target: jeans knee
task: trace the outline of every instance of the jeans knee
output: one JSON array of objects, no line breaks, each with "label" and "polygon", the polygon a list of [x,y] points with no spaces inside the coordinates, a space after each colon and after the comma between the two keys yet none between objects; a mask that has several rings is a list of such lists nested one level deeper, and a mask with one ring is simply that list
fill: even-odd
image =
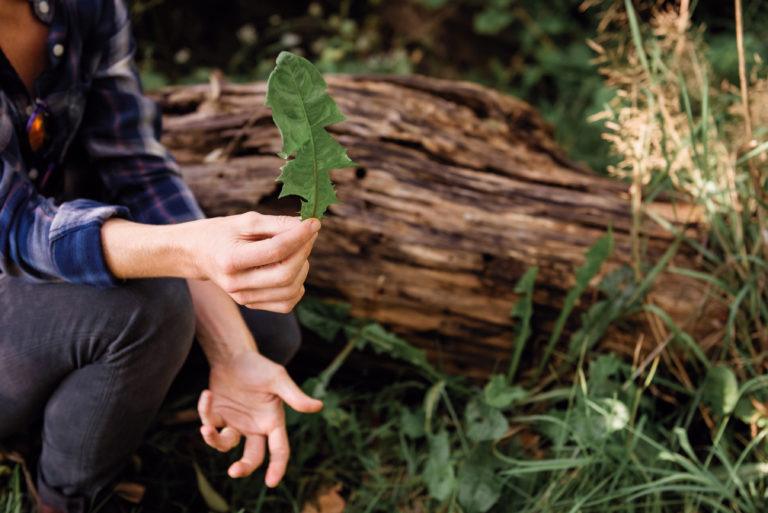
[{"label": "jeans knee", "polygon": [[154,359],[161,359],[165,365],[175,369],[181,366],[191,347],[195,331],[195,316],[192,301],[186,281],[179,279],[151,279],[147,280],[137,280],[127,285],[132,298],[128,334],[119,346],[143,344]]},{"label": "jeans knee", "polygon": [[300,326],[294,313],[285,314],[249,309],[241,306],[241,313],[247,325],[253,334],[261,353],[273,361],[282,365],[286,364],[293,358],[300,348],[302,340]]},{"label": "jeans knee", "polygon": [[287,315],[282,325],[284,329],[279,337],[279,344],[281,348],[280,355],[280,363],[284,365],[290,362],[298,352],[302,344],[302,336],[300,326],[296,316],[292,313]]},{"label": "jeans knee", "polygon": [[181,279],[162,279],[160,285],[155,288],[160,299],[159,306],[163,317],[157,321],[160,325],[159,330],[166,333],[179,363],[181,366],[191,347],[195,333],[196,319],[191,295],[186,281]]}]

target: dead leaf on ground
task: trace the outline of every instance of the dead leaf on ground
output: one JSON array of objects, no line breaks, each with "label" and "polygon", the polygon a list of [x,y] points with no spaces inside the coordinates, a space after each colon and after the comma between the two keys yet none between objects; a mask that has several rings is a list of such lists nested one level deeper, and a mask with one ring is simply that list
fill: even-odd
[{"label": "dead leaf on ground", "polygon": [[340,494],[342,487],[341,483],[336,485],[322,489],[314,499],[305,503],[301,513],[343,513],[345,509],[346,503],[344,499]]},{"label": "dead leaf on ground", "polygon": [[174,425],[198,422],[199,420],[199,416],[196,409],[186,409],[171,413],[165,416],[161,417],[160,422],[164,425]]},{"label": "dead leaf on ground", "polygon": [[146,492],[146,487],[139,483],[123,481],[117,484],[114,489],[115,493],[127,501],[134,504],[140,504]]}]

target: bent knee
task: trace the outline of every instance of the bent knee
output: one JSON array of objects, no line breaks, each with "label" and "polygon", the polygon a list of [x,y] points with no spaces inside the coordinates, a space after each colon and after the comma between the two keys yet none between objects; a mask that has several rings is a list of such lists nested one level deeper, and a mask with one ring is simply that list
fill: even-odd
[{"label": "bent knee", "polygon": [[302,342],[302,337],[300,325],[295,314],[291,313],[284,314],[284,318],[281,324],[282,330],[278,338],[280,349],[278,356],[278,363],[285,365],[293,359],[300,349]]},{"label": "bent knee", "polygon": [[153,354],[158,358],[178,360],[180,366],[189,351],[194,337],[195,329],[195,313],[186,280],[168,278],[166,279],[156,279],[136,280],[128,283],[126,293],[130,298],[124,306],[129,309],[130,315],[126,329],[126,336],[122,345],[131,344],[139,344],[151,346]]},{"label": "bent knee", "polygon": [[285,366],[296,354],[301,347],[302,339],[300,326],[294,313],[284,314],[250,309],[242,307],[241,312],[246,323],[253,334],[261,353],[273,361]]}]

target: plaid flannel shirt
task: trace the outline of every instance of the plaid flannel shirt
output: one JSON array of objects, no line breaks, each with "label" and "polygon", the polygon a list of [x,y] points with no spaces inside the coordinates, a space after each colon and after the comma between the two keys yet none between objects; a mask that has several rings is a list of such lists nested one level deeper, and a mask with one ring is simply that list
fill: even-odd
[{"label": "plaid flannel shirt", "polygon": [[[198,219],[203,215],[191,192],[181,179],[177,164],[159,141],[160,115],[154,103],[143,95],[133,59],[135,48],[126,7],[121,0],[29,0],[38,19],[50,27],[46,48],[48,66],[34,84],[34,95],[30,95],[6,58],[0,50],[0,248],[0,273],[40,281],[61,281],[113,287],[117,283],[104,261],[100,233],[101,225],[109,218],[116,216],[150,224],[165,224]],[[67,162],[68,152],[74,143],[83,148],[90,167],[98,174],[106,192],[106,203],[88,199],[57,201],[60,189],[48,190],[41,181],[47,170],[54,174]],[[26,123],[34,104],[43,101],[49,113],[50,137],[42,152],[31,152],[27,141]]]}]

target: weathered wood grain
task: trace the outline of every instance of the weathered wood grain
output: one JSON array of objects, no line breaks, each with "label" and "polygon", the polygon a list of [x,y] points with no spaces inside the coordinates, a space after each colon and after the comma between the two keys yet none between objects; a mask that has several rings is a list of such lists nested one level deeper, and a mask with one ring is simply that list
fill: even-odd
[{"label": "weathered wood grain", "polygon": [[[617,246],[611,266],[629,263],[631,218],[626,184],[600,176],[568,160],[553,140],[551,130],[529,104],[478,85],[418,77],[328,76],[330,91],[349,120],[330,128],[361,167],[333,173],[341,203],[331,207],[312,259],[309,286],[314,294],[349,301],[355,314],[374,318],[426,348],[449,369],[471,374],[485,372],[507,361],[513,330],[508,314],[515,301],[514,284],[530,265],[540,266],[535,296],[537,325],[543,333],[560,306],[586,249],[612,226]],[[280,139],[264,103],[265,83],[236,85],[218,83],[213,88],[207,85],[165,89],[158,97],[164,109],[165,141],[182,165],[184,174],[209,216],[229,214],[251,209],[270,212],[298,210],[295,202],[276,202]],[[703,292],[691,281],[671,274],[654,294],[655,301],[681,321],[687,317]],[[650,221],[643,226],[650,256],[659,256],[670,244],[671,235]],[[658,214],[687,229],[694,229],[692,210],[661,203],[654,207]],[[679,265],[693,265],[680,255]]]}]

